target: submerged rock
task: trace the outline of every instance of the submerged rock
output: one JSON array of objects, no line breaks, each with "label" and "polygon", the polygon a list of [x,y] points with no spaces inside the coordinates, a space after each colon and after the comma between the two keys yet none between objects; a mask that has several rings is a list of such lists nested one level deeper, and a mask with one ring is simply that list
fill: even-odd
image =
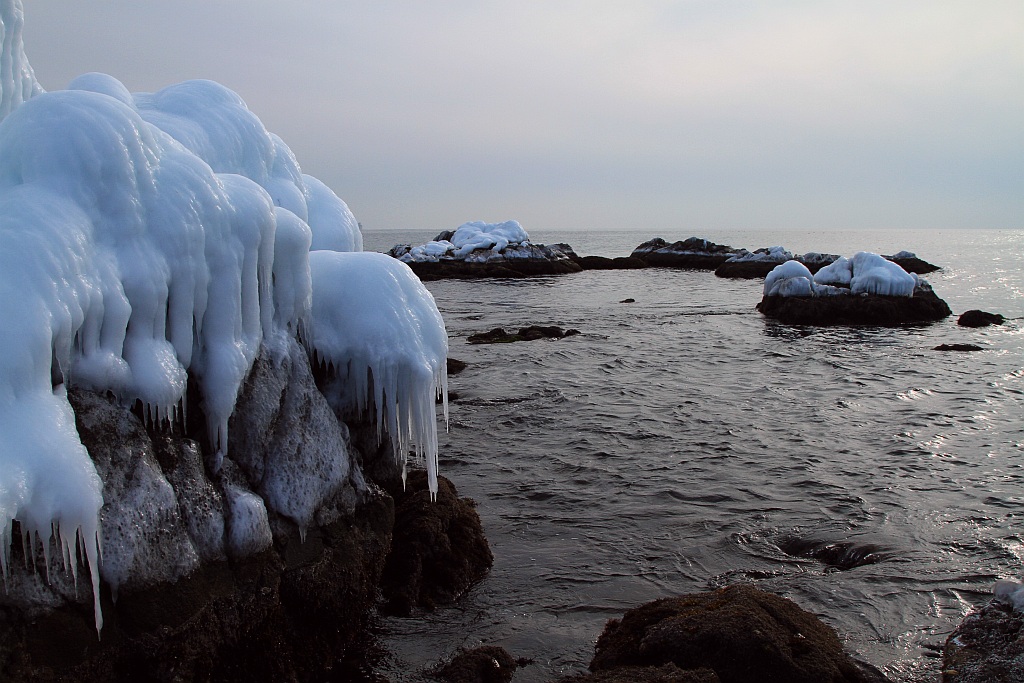
[{"label": "submerged rock", "polygon": [[414,471],[409,475],[404,492],[396,492],[396,525],[392,546],[381,580],[381,588],[385,598],[385,610],[392,614],[407,616],[415,609],[432,611],[438,606],[451,603],[469,588],[484,577],[493,563],[493,557],[472,500],[458,497],[455,487],[445,477],[438,477],[438,497],[432,502],[426,483],[426,472]]},{"label": "submerged rock", "polygon": [[995,314],[975,309],[967,311],[959,316],[957,323],[960,326],[975,328],[984,327],[992,325],[1001,325],[1005,322],[1005,318],[1000,314]]},{"label": "submerged rock", "polygon": [[817,560],[830,567],[840,570],[848,570],[856,567],[878,563],[888,558],[891,552],[887,549],[874,543],[862,543],[851,541],[830,541],[810,538],[788,537],[779,541],[779,548],[788,555]]},{"label": "submerged rock", "polygon": [[689,269],[714,270],[732,256],[738,254],[739,250],[729,246],[717,244],[702,238],[693,237],[670,244],[662,238],[655,238],[639,245],[631,252],[631,257],[644,261],[648,266],[669,267]]},{"label": "submerged rock", "polygon": [[579,330],[573,329],[564,329],[557,326],[541,326],[534,325],[521,328],[515,333],[508,332],[503,328],[494,328],[487,332],[470,335],[467,339],[468,343],[475,344],[511,343],[521,341],[530,341],[547,338],[554,339],[559,339],[580,334]]},{"label": "submerged rock", "polygon": [[[595,673],[612,672],[623,667],[662,667],[670,663],[685,671],[711,669],[722,683],[827,683],[882,682],[887,680],[880,672],[851,658],[844,650],[834,630],[789,600],[746,585],[734,585],[714,591],[658,600],[628,611],[621,620],[611,620],[598,640],[590,669]],[[647,680],[686,680],[670,678],[653,678]],[[703,677],[695,680],[715,680],[702,673]]]}]

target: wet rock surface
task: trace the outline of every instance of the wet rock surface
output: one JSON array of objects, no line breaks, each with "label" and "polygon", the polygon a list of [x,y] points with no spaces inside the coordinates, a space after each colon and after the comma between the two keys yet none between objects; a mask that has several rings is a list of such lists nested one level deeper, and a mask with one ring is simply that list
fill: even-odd
[{"label": "wet rock surface", "polygon": [[469,588],[484,577],[493,563],[493,557],[473,501],[467,498],[459,498],[454,485],[444,477],[438,477],[438,491],[436,500],[432,501],[427,486],[427,474],[422,471],[413,471],[409,476],[404,491],[396,492],[395,533],[381,580],[381,588],[385,599],[384,610],[392,615],[407,616],[417,609],[432,611],[439,606],[452,603]]},{"label": "wet rock surface", "polygon": [[968,615],[947,639],[943,652],[942,683],[1007,683],[1024,681],[1024,614],[994,601],[979,610]]},{"label": "wet rock surface", "polygon": [[1001,325],[1005,322],[1005,318],[1000,314],[996,314],[974,309],[976,310],[970,310],[960,315],[956,323],[960,326],[975,328],[984,327],[992,325]]},{"label": "wet rock surface", "polygon": [[458,654],[448,663],[438,668],[434,673],[434,677],[448,683],[510,683],[517,668],[517,662],[505,649],[495,646],[481,646]]},{"label": "wet rock surface", "polygon": [[662,238],[655,238],[639,245],[631,252],[631,257],[644,261],[649,266],[707,270],[714,270],[731,257],[739,253],[738,249],[725,245],[720,245],[702,238],[693,237],[670,244]]},{"label": "wet rock surface", "polygon": [[658,600],[626,612],[622,620],[611,620],[599,638],[590,668],[595,673],[613,672],[622,667],[661,667],[670,663],[684,671],[711,669],[722,683],[796,683],[881,682],[886,680],[882,674],[867,665],[855,661],[845,652],[835,631],[791,601],[747,585],[736,585],[714,591]]},{"label": "wet rock surface", "polygon": [[952,314],[946,303],[928,288],[918,290],[912,297],[901,297],[870,295],[799,297],[765,296],[756,308],[766,316],[787,324],[824,326],[839,325],[855,325],[894,326],[938,321]]}]

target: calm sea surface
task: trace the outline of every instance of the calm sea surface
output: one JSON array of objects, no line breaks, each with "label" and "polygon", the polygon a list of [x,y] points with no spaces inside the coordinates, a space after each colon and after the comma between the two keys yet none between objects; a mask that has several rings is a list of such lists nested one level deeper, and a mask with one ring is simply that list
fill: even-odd
[{"label": "calm sea surface", "polygon": [[[994,579],[1022,576],[1024,535],[1024,231],[784,232],[698,233],[735,247],[785,246],[795,253],[817,251],[837,253],[913,251],[944,269],[926,277],[955,314],[944,322],[900,329],[791,327],[766,320],[753,308],[761,297],[761,281],[723,280],[706,271],[601,271],[525,280],[428,282],[448,327],[451,356],[470,364],[449,386],[460,397],[452,403],[450,430],[441,437],[441,470],[466,495],[475,499],[496,559],[492,573],[456,606],[417,619],[385,619],[386,673],[393,681],[418,681],[418,670],[461,648],[493,643],[535,663],[518,671],[515,681],[542,681],[586,669],[604,622],[645,601],[745,581],[788,597],[834,626],[857,656],[881,667],[896,681],[937,681],[938,664],[927,645],[940,645],[965,613],[988,600]],[[883,560],[843,572],[780,549],[791,539],[875,545]],[[655,233],[536,233],[533,242],[569,242],[580,255],[624,256]],[[580,337],[503,345],[468,345],[466,336],[498,326],[513,328],[529,324],[552,324],[580,329]],[[399,242],[421,244],[434,236],[427,231],[366,233],[366,249],[382,251]],[[976,307],[1012,318],[1005,326],[976,330],[957,327],[954,316]],[[944,353],[931,350],[940,343],[978,343],[982,353]],[[673,242],[691,233],[659,235]]]}]

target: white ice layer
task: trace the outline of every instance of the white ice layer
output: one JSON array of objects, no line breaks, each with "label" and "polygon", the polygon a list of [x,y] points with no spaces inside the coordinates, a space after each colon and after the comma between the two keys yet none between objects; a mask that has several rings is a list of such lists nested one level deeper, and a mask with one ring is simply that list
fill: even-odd
[{"label": "white ice layer", "polygon": [[870,252],[859,252],[850,259],[841,257],[812,276],[806,266],[794,260],[780,264],[766,276],[763,292],[765,296],[831,296],[845,294],[865,294],[911,297],[918,283],[917,275],[908,273],[896,264]]},{"label": "white ice layer", "polygon": [[[311,244],[333,249],[361,249],[359,229],[346,205],[318,181],[302,174],[286,144],[269,133],[235,93],[210,81],[190,81],[150,94],[131,95],[118,80],[103,74],[85,74],[64,91],[42,93],[23,55],[20,42],[21,6],[19,0],[0,0],[0,31],[4,38],[0,84],[5,117],[0,126],[0,564],[6,578],[13,521],[45,552],[52,532],[70,570],[76,567],[76,536],[93,580],[97,629],[102,623],[98,598],[98,518],[103,486],[78,435],[62,383],[115,393],[125,404],[140,401],[150,419],[174,418],[181,407],[189,371],[199,379],[212,442],[220,455],[226,450],[227,427],[240,387],[267,335],[297,332],[307,324],[312,304],[308,250]],[[436,456],[436,419],[414,395],[424,383],[419,373],[411,380],[385,363],[378,382],[399,409],[380,411],[403,429],[403,444],[412,435]],[[231,541],[236,548],[260,548],[267,540],[257,505],[240,494],[232,499]],[[389,290],[392,276],[360,269],[359,273],[388,280],[362,284],[368,290]],[[334,316],[330,325],[354,337],[362,333],[350,321]],[[404,345],[397,332],[387,343]]]},{"label": "white ice layer", "polygon": [[431,494],[437,491],[437,466],[436,397],[443,396],[444,416],[447,422],[447,332],[433,297],[407,265],[384,254],[316,251],[310,253],[313,293],[313,308],[307,343],[316,363],[330,366],[331,380],[325,391],[334,408],[340,412],[374,410],[379,436],[383,428],[388,431],[397,457],[404,459],[411,448],[419,459],[425,460]]},{"label": "white ice layer", "polygon": [[504,250],[510,246],[529,244],[530,237],[518,221],[511,220],[500,223],[486,223],[481,221],[467,222],[457,228],[449,240],[432,241],[414,248],[399,258],[406,262],[438,261],[443,257],[462,259],[477,250],[489,249],[495,254]]},{"label": "white ice layer", "polygon": [[729,258],[727,262],[776,262],[781,263],[793,259],[793,254],[781,246],[773,246],[765,248],[758,249],[753,252],[743,249],[737,254]]},{"label": "white ice layer", "polygon": [[994,597],[997,601],[1011,606],[1014,610],[1019,612],[1024,611],[1024,586],[1021,582],[1010,580],[1000,580],[995,583],[994,590]]}]

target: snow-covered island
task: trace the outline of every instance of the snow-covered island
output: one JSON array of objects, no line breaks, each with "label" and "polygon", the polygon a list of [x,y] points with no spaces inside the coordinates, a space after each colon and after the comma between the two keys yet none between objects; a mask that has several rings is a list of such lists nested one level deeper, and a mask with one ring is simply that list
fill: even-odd
[{"label": "snow-covered island", "polygon": [[303,173],[290,149],[230,89],[210,81],[188,81],[151,93],[131,93],[111,75],[85,73],[61,91],[45,92],[36,80],[21,43],[21,0],[0,1],[0,35],[5,36],[0,75],[0,454],[0,564],[6,589],[0,594],[0,677],[6,680],[294,680],[328,668],[365,619],[391,546],[395,502],[380,486],[400,496],[409,452],[425,466],[424,495],[437,493],[437,398],[446,396],[447,333],[433,298],[407,265],[381,254],[363,252],[359,227],[345,203],[320,181]]},{"label": "snow-covered island", "polygon": [[814,273],[800,261],[789,260],[775,267],[765,278],[762,301],[756,307],[765,316],[790,324],[813,325],[872,325],[889,326],[938,321],[952,314],[948,305],[935,294],[927,282],[879,255],[868,252],[859,252],[851,258],[839,257]]},{"label": "snow-covered island", "polygon": [[571,247],[565,244],[547,245],[532,243],[528,234],[516,220],[499,223],[467,222],[452,231],[444,231],[431,241],[419,246],[397,245],[388,251],[389,255],[409,265],[422,280],[429,280],[446,278],[519,277],[573,273],[582,270]]}]

